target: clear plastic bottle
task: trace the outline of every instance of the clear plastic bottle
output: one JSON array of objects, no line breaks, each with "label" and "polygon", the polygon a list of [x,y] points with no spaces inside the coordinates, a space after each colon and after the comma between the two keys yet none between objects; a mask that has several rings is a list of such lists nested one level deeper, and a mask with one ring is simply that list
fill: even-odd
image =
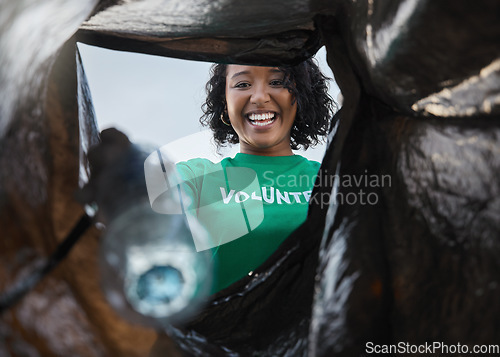
[{"label": "clear plastic bottle", "polygon": [[[193,236],[199,240],[209,239],[209,235],[196,219],[183,212],[178,182],[169,185],[165,169],[176,172],[175,165],[164,158],[157,159],[156,151],[133,145],[123,133],[110,128],[102,133],[101,142],[88,156],[93,169],[90,181],[81,191],[82,202],[97,204],[98,208],[96,219],[106,225],[100,243],[100,265],[102,288],[109,303],[125,318],[134,323],[157,327],[164,327],[171,323],[185,321],[197,311],[212,290],[213,263],[210,250],[197,252]],[[160,209],[152,210],[153,202],[160,197]]]},{"label": "clear plastic bottle", "polygon": [[[211,290],[212,264],[210,251],[196,252],[192,236],[193,222],[188,227],[185,216],[179,215],[167,215],[154,212],[146,201],[123,212],[108,225],[101,244],[100,259],[103,287],[107,299],[120,314],[131,321],[152,326],[160,326],[189,319],[200,307]],[[206,234],[201,226],[198,235]]]}]

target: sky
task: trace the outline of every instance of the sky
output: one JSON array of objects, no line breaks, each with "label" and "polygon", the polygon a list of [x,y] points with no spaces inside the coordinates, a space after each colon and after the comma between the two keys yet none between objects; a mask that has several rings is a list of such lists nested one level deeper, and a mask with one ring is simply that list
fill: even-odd
[{"label": "sky", "polygon": [[[172,158],[175,162],[195,157],[206,157],[215,161],[223,158],[216,153],[215,146],[210,143],[210,133],[198,123],[202,114],[201,107],[205,97],[205,85],[209,78],[210,63],[184,60],[103,49],[78,43],[79,48],[91,93],[98,124],[100,130],[111,127],[115,127],[126,133],[133,142],[158,147],[167,146]],[[332,72],[326,63],[326,52],[323,48],[315,55],[324,74],[333,78]],[[301,154],[312,159],[320,161],[324,151],[324,146]],[[340,90],[333,80],[330,86],[330,93],[336,101]],[[239,150],[237,146],[222,151],[222,156],[231,156]]]}]

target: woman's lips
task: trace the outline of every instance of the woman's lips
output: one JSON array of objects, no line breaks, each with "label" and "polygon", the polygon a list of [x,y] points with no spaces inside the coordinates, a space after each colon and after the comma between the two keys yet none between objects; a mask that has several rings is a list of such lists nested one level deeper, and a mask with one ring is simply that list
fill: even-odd
[{"label": "woman's lips", "polygon": [[262,113],[251,113],[247,115],[248,120],[249,120],[252,125],[262,127],[267,126],[271,124],[276,120],[277,114],[274,112],[266,112]]}]

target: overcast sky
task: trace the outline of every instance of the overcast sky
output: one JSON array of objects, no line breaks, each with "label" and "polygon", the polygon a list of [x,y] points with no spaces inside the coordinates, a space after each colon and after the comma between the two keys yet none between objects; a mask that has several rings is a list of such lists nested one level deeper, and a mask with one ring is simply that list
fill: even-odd
[{"label": "overcast sky", "polygon": [[[126,133],[134,142],[151,144],[160,147],[179,139],[175,144],[180,152],[184,152],[181,159],[185,156],[207,156],[195,153],[207,151],[207,135],[199,134],[189,136],[204,130],[199,123],[201,107],[205,97],[205,85],[209,77],[210,63],[182,60],[170,58],[109,50],[91,46],[79,44],[80,51],[91,92],[98,123],[100,130],[110,127],[116,127]],[[326,63],[326,51],[322,48],[316,56],[324,73],[330,77],[334,77]],[[334,81],[329,88],[332,96],[336,101],[339,91]],[[239,149],[237,147],[228,151],[229,154]],[[183,146],[177,143],[189,143]]]}]

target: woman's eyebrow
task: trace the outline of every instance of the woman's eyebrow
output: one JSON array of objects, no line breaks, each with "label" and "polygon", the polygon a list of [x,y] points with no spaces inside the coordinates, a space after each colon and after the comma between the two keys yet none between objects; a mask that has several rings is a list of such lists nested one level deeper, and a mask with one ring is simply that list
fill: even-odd
[{"label": "woman's eyebrow", "polygon": [[232,79],[240,75],[249,74],[249,71],[240,71],[242,72],[238,72],[232,75],[231,78]]},{"label": "woman's eyebrow", "polygon": [[[243,75],[249,74],[251,73],[247,70],[245,70],[236,73],[231,76],[231,80],[232,79],[238,76]],[[271,73],[281,73],[283,72],[279,69],[277,68],[273,68],[268,71]]]}]

